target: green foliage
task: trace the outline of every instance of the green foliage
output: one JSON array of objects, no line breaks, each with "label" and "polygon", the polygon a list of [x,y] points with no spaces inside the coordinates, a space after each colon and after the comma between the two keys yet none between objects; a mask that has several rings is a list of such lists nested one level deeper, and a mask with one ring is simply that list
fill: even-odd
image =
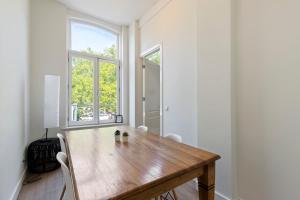
[{"label": "green foliage", "polygon": [[[72,105],[77,104],[78,108],[78,119],[85,117],[89,117],[93,113],[94,85],[94,75],[93,62],[89,60],[82,58],[72,58]],[[108,62],[100,62],[99,79],[99,84],[100,100],[99,98],[100,111],[103,113],[116,113],[117,107],[117,86],[116,65]],[[105,49],[103,54],[100,56],[111,58],[116,58],[117,54],[116,47],[112,45],[112,47]],[[90,48],[83,52],[86,52],[90,54],[94,54]]]},{"label": "green foliage", "polygon": [[158,51],[156,52],[151,54],[146,57],[146,59],[159,65],[160,65],[160,52]]},{"label": "green foliage", "polygon": [[100,110],[105,112],[108,113],[116,113],[117,97],[117,88],[116,69],[116,65],[111,63],[106,63],[102,62],[104,63],[100,63],[100,77],[99,81],[100,91],[100,99],[99,103],[100,107]]},{"label": "green foliage", "polygon": [[91,61],[85,59],[79,58],[73,58],[72,61],[74,67],[72,69],[72,100],[74,104],[75,102],[78,106],[91,105],[93,101],[93,65]]}]

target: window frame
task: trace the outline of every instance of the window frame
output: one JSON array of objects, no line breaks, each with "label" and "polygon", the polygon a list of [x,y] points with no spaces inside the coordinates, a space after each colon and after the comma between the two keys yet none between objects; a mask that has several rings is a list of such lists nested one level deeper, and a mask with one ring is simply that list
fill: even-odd
[{"label": "window frame", "polygon": [[[112,124],[116,122],[113,120],[100,120],[99,115],[100,106],[99,101],[101,95],[100,92],[99,82],[100,78],[100,63],[102,62],[115,64],[116,66],[117,93],[117,108],[116,115],[123,115],[122,110],[122,85],[121,76],[122,72],[121,59],[120,57],[121,53],[120,45],[120,41],[121,33],[112,31],[102,26],[82,20],[70,18],[69,21],[69,35],[68,58],[68,86],[67,84],[68,98],[67,121],[68,127],[84,126],[95,125],[99,125],[99,126],[103,125]],[[72,108],[72,58],[81,58],[91,60],[93,64],[94,70],[93,69],[94,75],[94,97],[93,114],[94,120],[90,121],[72,121],[71,119],[72,111],[71,106]],[[104,30],[108,31],[117,36],[117,42],[116,46],[117,50],[117,59],[102,56],[95,54],[91,54],[74,50],[71,49],[71,24],[74,20],[77,23],[81,23],[97,27]]]}]

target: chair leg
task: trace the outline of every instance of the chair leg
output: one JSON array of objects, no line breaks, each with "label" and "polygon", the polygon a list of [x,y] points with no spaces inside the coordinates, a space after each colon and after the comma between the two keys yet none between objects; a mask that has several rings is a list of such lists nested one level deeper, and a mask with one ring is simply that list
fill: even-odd
[{"label": "chair leg", "polygon": [[63,190],[60,196],[59,200],[62,200],[64,196],[66,189],[66,185],[64,185]]},{"label": "chair leg", "polygon": [[172,192],[175,200],[178,200],[177,195],[174,189],[172,189]]},{"label": "chair leg", "polygon": [[[163,194],[160,195],[160,199],[158,200],[168,200],[168,196],[169,196],[172,198],[170,199],[174,199],[172,197],[169,193],[168,191],[167,193]],[[164,197],[164,195],[165,195],[165,196]]]}]

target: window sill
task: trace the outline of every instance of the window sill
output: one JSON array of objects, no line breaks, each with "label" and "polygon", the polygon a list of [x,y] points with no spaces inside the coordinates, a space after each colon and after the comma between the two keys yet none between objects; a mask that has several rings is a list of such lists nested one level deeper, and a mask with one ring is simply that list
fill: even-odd
[{"label": "window sill", "polygon": [[92,128],[96,128],[111,127],[118,126],[127,125],[124,123],[106,123],[108,124],[94,125],[89,125],[75,126],[65,127],[59,128],[63,131],[74,130],[85,129]]}]

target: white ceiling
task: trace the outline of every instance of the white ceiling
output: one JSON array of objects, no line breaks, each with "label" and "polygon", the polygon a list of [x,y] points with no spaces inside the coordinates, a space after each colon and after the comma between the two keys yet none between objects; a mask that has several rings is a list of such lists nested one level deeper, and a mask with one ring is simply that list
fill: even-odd
[{"label": "white ceiling", "polygon": [[136,19],[138,19],[159,0],[57,0],[64,4],[71,9],[79,11],[101,19],[121,25],[127,25]]}]

